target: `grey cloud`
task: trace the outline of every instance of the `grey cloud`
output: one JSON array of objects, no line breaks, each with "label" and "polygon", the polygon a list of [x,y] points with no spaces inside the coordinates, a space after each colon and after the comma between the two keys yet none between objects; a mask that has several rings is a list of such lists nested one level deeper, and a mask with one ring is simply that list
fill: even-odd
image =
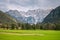
[{"label": "grey cloud", "polygon": [[23,6],[34,6],[35,4],[35,0],[10,0],[9,4],[10,3],[11,4]]},{"label": "grey cloud", "polygon": [[60,0],[0,0],[0,9],[5,10],[6,10],[10,7],[8,6],[13,6],[11,5],[15,6],[15,8],[19,6],[22,7],[26,8],[24,9],[29,8],[33,8],[31,9],[36,8],[54,8],[58,6],[60,6]]},{"label": "grey cloud", "polygon": [[51,7],[55,7],[60,6],[60,0],[38,0],[38,2],[37,6],[42,7],[48,7],[46,8]]}]

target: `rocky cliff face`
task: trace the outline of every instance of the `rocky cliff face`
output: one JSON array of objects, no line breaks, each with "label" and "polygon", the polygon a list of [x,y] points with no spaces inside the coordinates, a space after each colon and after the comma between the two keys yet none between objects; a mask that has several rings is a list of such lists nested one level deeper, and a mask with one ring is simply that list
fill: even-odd
[{"label": "rocky cliff face", "polygon": [[44,23],[49,23],[47,22],[54,23],[60,23],[60,6],[58,6],[58,7],[52,10],[45,18],[43,22]]}]

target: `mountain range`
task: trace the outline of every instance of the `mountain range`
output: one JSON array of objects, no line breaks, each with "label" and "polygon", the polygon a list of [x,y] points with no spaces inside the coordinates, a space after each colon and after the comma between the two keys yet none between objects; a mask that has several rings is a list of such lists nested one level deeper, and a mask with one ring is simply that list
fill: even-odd
[{"label": "mountain range", "polygon": [[21,22],[33,24],[40,23],[50,23],[48,22],[53,23],[60,23],[60,6],[59,6],[54,9],[49,9],[45,10],[41,9],[32,10],[28,10],[27,12],[15,10],[10,10],[6,12],[4,12],[0,11],[0,23],[15,23],[19,22],[20,23]]},{"label": "mountain range", "polygon": [[19,21],[32,24],[35,24],[39,22],[42,22],[45,17],[49,14],[52,9],[42,10],[44,9],[37,9],[33,10],[28,10],[27,12],[15,10],[10,10],[6,12],[6,13],[10,15]]}]

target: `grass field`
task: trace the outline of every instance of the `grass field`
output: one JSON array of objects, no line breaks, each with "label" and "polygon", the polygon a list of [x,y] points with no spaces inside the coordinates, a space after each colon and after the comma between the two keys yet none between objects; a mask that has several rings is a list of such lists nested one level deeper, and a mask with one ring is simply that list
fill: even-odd
[{"label": "grass field", "polygon": [[48,30],[2,30],[1,28],[0,33],[0,40],[60,40],[60,31]]}]

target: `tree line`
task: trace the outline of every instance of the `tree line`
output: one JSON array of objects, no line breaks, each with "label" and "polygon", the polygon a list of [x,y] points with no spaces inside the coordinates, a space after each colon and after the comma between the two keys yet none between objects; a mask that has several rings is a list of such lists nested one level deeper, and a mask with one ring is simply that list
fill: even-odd
[{"label": "tree line", "polygon": [[33,24],[25,23],[21,23],[13,24],[15,23],[10,24],[4,23],[6,24],[0,24],[0,28],[4,29],[8,29],[15,30],[13,29],[22,30],[60,30],[60,24],[58,23],[41,23]]}]

